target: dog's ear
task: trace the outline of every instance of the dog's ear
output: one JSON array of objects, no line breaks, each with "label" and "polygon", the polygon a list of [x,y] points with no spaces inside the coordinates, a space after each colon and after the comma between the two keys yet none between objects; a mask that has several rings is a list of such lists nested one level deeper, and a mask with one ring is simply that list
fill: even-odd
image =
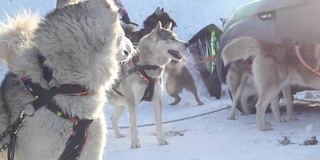
[{"label": "dog's ear", "polygon": [[164,7],[160,10],[163,12],[164,11]]},{"label": "dog's ear", "polygon": [[159,20],[154,30],[154,32],[155,34],[160,32],[162,28],[162,25],[160,21]]},{"label": "dog's ear", "polygon": [[154,13],[157,15],[160,15],[162,11],[161,11],[160,7],[157,7],[157,8]]},{"label": "dog's ear", "polygon": [[165,29],[171,30],[172,26],[172,23],[170,22],[168,23],[167,24],[164,28]]}]

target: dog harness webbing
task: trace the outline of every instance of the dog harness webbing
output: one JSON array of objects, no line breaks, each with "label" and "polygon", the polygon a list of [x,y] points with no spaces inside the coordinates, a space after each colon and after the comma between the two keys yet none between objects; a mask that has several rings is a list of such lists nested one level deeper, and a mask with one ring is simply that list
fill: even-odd
[{"label": "dog harness webbing", "polygon": [[320,76],[320,65],[319,67],[320,63],[319,65],[320,61],[320,57],[318,57],[317,62],[317,66],[315,67],[310,66],[304,59],[301,54],[300,47],[297,45],[295,45],[295,51],[297,56],[302,64],[309,70],[313,73],[317,75],[318,76]]},{"label": "dog harness webbing", "polygon": [[153,65],[137,65],[138,60],[139,62],[139,58],[138,56],[134,56],[131,60],[131,62],[134,67],[129,70],[128,73],[129,75],[136,72],[136,73],[140,75],[145,82],[147,83],[147,87],[145,91],[142,99],[141,100],[147,101],[151,101],[153,96],[154,88],[155,83],[156,85],[157,79],[155,78],[153,78],[147,75],[145,71],[146,70],[155,70],[160,68],[159,66]]},{"label": "dog harness webbing", "polygon": [[[89,126],[93,120],[87,119],[80,119],[76,116],[72,117],[68,114],[63,112],[61,108],[53,101],[53,97],[58,94],[62,94],[68,96],[77,96],[86,95],[89,93],[84,86],[75,83],[69,84],[65,84],[50,88],[48,90],[41,87],[39,83],[34,83],[26,77],[21,77],[22,81],[29,92],[33,95],[35,99],[32,103],[35,110],[36,111],[43,106],[58,116],[65,119],[69,119],[73,124],[73,131],[67,142],[66,142],[64,151],[58,160],[77,160],[81,153],[83,147],[86,141],[88,129]],[[39,55],[38,60],[42,67],[44,77],[49,83],[52,78],[52,70],[48,67],[43,64],[45,59]]]}]

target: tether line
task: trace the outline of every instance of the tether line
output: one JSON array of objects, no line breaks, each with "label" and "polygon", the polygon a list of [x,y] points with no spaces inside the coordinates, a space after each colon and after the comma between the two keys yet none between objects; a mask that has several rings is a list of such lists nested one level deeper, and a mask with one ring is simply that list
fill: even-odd
[{"label": "tether line", "polygon": [[[187,117],[174,120],[173,120],[162,122],[162,124],[167,124],[171,123],[178,122],[191,119],[200,117],[215,113],[221,111],[231,108],[231,106],[227,106],[229,107],[226,107],[215,110],[209,112],[203,113],[196,115]],[[149,123],[151,124],[147,124],[137,125],[138,128],[145,127],[155,126],[155,123]],[[129,128],[129,126],[120,126],[119,129],[125,129]],[[107,127],[108,130],[112,130],[114,128],[112,127]]]}]

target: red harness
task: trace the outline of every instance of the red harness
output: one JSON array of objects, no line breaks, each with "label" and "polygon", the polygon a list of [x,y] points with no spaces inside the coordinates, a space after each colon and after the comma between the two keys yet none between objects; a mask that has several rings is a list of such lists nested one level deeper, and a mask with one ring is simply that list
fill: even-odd
[{"label": "red harness", "polygon": [[131,64],[134,66],[128,71],[130,75],[131,74],[135,72],[145,81],[147,85],[148,85],[146,89],[143,98],[140,100],[150,101],[152,100],[154,89],[155,84],[157,83],[158,79],[154,78],[151,77],[147,75],[145,71],[148,70],[153,70],[160,69],[160,67],[155,65],[138,65],[137,63],[139,60],[139,58],[140,57],[136,56],[131,59]]}]

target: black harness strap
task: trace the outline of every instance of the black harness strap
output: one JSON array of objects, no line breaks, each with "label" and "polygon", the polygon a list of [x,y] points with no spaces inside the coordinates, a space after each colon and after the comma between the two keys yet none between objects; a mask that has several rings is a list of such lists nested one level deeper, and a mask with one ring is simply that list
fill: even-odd
[{"label": "black harness strap", "polygon": [[151,101],[153,96],[154,88],[155,85],[158,79],[154,78],[151,77],[146,74],[145,70],[155,70],[160,68],[159,66],[153,65],[137,65],[138,60],[139,62],[139,58],[140,57],[136,56],[131,59],[131,63],[132,63],[134,67],[129,70],[128,73],[129,75],[136,72],[144,79],[148,86],[147,87],[144,93],[144,95],[142,99],[141,100],[147,101]]},{"label": "black harness strap", "polygon": [[50,82],[52,78],[52,73],[53,73],[52,69],[45,65],[44,66],[45,58],[43,56],[39,55],[38,56],[38,60],[40,64],[43,71],[43,76],[47,82]]},{"label": "black harness strap", "polygon": [[[39,83],[34,83],[29,79],[25,77],[21,77],[22,81],[29,92],[33,95],[35,99],[32,103],[35,110],[36,111],[44,106],[52,112],[56,114],[56,115],[65,119],[69,119],[73,124],[73,132],[66,143],[64,151],[58,160],[77,160],[79,157],[86,140],[88,128],[93,120],[87,119],[79,119],[77,116],[73,117],[68,114],[63,112],[61,108],[52,100],[55,95],[60,94],[71,96],[78,96],[85,95],[90,92],[85,89],[87,88],[78,84],[65,84],[54,87],[47,90],[41,87]],[[52,70],[48,67],[43,64],[45,59],[40,54],[38,60],[42,67],[44,77],[49,83],[52,78]]]}]

